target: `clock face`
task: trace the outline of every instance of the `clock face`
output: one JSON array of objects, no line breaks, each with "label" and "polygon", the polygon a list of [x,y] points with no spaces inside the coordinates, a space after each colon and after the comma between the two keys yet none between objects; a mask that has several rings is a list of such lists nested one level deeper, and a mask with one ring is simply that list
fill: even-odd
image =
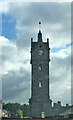
[{"label": "clock face", "polygon": [[44,55],[44,51],[42,50],[38,50],[38,54],[40,55]]}]

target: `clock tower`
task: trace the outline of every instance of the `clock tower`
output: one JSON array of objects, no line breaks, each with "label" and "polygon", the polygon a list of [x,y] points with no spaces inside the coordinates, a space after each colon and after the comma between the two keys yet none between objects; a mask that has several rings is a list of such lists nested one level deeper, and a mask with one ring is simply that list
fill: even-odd
[{"label": "clock tower", "polygon": [[[46,42],[43,42],[42,37],[41,29],[40,31],[39,29],[38,38],[37,42],[34,42],[32,37],[31,39],[31,63],[30,61],[31,65],[31,78],[32,76],[31,81],[31,99],[29,100],[30,110],[30,116],[33,117],[37,117],[39,118],[40,116],[40,119],[43,112],[45,116],[46,117],[50,117],[51,115],[51,108],[52,110],[51,103],[52,101],[50,100],[49,91],[49,70],[50,54],[49,41],[48,37]],[[39,24],[41,24],[40,21]]]}]

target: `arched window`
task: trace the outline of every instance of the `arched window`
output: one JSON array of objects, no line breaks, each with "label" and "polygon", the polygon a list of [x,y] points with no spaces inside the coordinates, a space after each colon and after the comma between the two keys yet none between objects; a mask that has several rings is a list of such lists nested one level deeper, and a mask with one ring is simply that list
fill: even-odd
[{"label": "arched window", "polygon": [[42,71],[42,64],[39,64],[39,70]]},{"label": "arched window", "polygon": [[42,87],[42,83],[40,81],[39,83],[39,87]]}]

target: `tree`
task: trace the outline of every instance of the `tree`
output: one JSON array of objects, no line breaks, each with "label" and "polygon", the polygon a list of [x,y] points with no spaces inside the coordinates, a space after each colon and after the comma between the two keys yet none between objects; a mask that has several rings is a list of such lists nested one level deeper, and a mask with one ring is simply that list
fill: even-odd
[{"label": "tree", "polygon": [[[7,104],[3,103],[3,109],[6,109],[7,111],[9,111],[10,114],[10,113],[12,118],[16,118],[17,117],[17,115],[19,116],[18,114],[21,113],[20,111],[22,111],[23,117],[29,116],[29,105],[25,104],[22,105],[18,103],[6,103]],[[19,111],[19,110],[21,110]],[[18,112],[17,111],[18,111]],[[20,116],[21,117],[21,116]]]},{"label": "tree", "polygon": [[23,104],[21,108],[23,112],[23,115],[24,117],[29,116],[29,105],[27,104]]},{"label": "tree", "polygon": [[20,110],[17,110],[16,114],[17,118],[23,118],[23,114],[22,110],[18,109]]}]

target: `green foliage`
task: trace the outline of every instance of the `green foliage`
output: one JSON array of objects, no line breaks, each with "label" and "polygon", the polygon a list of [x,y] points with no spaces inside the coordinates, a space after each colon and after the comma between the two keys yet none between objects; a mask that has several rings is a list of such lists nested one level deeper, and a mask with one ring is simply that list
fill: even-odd
[{"label": "green foliage", "polygon": [[24,116],[29,116],[29,105],[23,104],[22,106],[23,116],[26,117]]},{"label": "green foliage", "polygon": [[19,109],[19,111],[18,109],[16,113],[17,117],[18,118],[23,118],[23,114],[22,110]]},{"label": "green foliage", "polygon": [[18,118],[25,117],[29,116],[29,105],[24,104],[22,105],[18,103],[6,103],[8,104],[3,103],[3,109],[5,109],[10,112],[12,118]]}]

